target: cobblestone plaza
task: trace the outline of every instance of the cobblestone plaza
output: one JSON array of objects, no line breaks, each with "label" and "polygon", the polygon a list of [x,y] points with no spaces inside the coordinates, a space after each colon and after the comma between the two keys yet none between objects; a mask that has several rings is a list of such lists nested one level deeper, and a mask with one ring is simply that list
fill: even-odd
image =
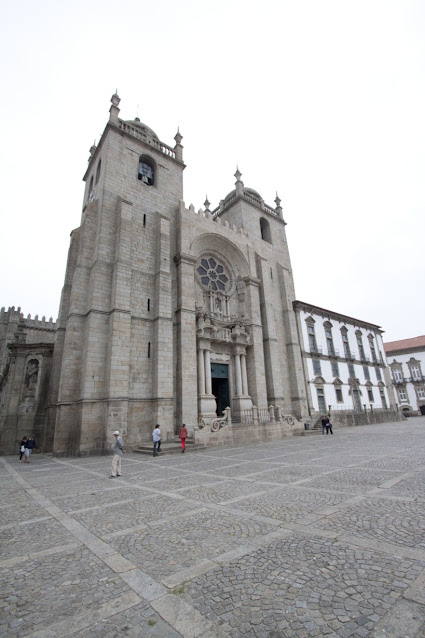
[{"label": "cobblestone plaza", "polygon": [[339,429],[332,436],[308,435],[268,443],[202,451],[156,458],[129,453],[123,457],[123,477],[109,481],[111,457],[60,459],[34,454],[29,465],[19,464],[16,457],[1,457],[1,529],[0,636],[112,638],[119,636],[158,638],[262,638],[353,637],[419,638],[425,636],[425,416],[407,422]]}]

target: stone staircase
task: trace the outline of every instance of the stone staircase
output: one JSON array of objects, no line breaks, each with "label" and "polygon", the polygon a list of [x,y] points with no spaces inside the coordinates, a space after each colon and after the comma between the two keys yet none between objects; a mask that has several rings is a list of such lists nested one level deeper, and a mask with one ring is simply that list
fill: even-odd
[{"label": "stone staircase", "polygon": [[[168,441],[162,441],[159,456],[162,456],[172,454],[182,454],[180,437],[176,436],[175,435],[174,440]],[[135,453],[153,456],[153,442],[148,443],[144,443],[131,450]],[[194,443],[193,437],[188,437],[186,440],[186,454],[205,449],[206,446]]]},{"label": "stone staircase", "polygon": [[315,423],[314,424],[310,424],[310,428],[308,430],[304,430],[303,434],[306,435],[310,435],[321,434],[322,431],[321,418]]}]

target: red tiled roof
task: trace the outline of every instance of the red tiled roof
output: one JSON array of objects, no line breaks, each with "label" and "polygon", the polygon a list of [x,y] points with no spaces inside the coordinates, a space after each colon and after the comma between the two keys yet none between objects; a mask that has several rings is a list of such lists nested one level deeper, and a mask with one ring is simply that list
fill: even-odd
[{"label": "red tiled roof", "polygon": [[406,349],[413,348],[425,348],[425,335],[424,335],[413,338],[384,343],[384,349],[387,354],[393,351]]}]

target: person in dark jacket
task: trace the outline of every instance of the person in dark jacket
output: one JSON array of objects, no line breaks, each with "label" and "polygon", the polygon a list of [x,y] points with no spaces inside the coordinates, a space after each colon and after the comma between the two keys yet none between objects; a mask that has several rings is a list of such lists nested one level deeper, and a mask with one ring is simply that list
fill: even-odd
[{"label": "person in dark jacket", "polygon": [[35,449],[36,445],[33,435],[32,435],[26,440],[25,447],[25,463],[30,463],[29,458],[31,454],[33,449]]}]

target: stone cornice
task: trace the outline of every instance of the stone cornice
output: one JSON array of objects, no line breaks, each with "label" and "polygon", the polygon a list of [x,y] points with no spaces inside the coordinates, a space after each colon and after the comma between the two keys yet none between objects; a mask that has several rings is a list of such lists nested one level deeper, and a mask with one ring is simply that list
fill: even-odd
[{"label": "stone cornice", "polygon": [[380,326],[351,317],[326,309],[301,301],[297,300],[293,302],[293,307],[294,311],[304,310],[304,311],[312,314],[319,315],[324,319],[333,319],[342,323],[348,323],[354,326],[370,330],[374,330],[380,334],[384,332]]}]

